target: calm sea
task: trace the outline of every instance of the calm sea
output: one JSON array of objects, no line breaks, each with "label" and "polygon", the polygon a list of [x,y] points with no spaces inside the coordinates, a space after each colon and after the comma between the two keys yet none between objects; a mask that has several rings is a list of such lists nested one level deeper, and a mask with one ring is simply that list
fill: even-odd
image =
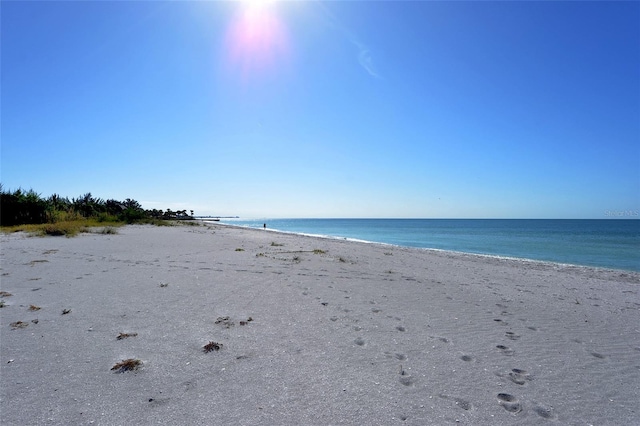
[{"label": "calm sea", "polygon": [[223,219],[223,223],[262,229],[264,222],[270,230],[384,243],[402,246],[438,249],[470,253],[529,259],[579,265],[636,271],[640,271],[640,220],[572,220],[432,219],[263,219],[257,220]]}]

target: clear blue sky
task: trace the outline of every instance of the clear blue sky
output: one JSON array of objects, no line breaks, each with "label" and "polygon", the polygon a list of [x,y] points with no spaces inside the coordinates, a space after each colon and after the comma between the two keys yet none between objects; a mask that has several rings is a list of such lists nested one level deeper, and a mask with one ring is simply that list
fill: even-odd
[{"label": "clear blue sky", "polygon": [[146,208],[194,209],[196,213],[252,217],[600,218],[608,211],[640,210],[640,2],[521,2],[283,1],[259,5],[255,2],[1,1],[1,180],[5,189],[32,188],[43,195],[77,196],[89,192],[101,198],[135,198]]}]

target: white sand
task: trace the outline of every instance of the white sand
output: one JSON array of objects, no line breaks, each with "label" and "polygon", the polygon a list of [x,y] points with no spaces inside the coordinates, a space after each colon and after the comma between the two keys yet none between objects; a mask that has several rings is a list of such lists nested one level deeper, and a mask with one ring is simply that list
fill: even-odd
[{"label": "white sand", "polygon": [[[114,235],[36,238],[18,234],[1,236],[1,290],[9,293],[0,312],[1,425],[157,424],[222,425],[443,425],[448,424],[493,425],[525,424],[640,425],[640,274],[474,256],[307,237],[215,225],[166,227],[127,226]],[[114,373],[110,368],[127,357],[140,359],[144,365],[135,372]],[[224,344],[221,350],[205,353],[202,348],[209,340]],[[16,320],[29,324],[21,329],[10,326]],[[118,341],[119,333],[138,333]],[[216,319],[229,316],[229,327]],[[30,304],[42,309],[29,312]]]}]

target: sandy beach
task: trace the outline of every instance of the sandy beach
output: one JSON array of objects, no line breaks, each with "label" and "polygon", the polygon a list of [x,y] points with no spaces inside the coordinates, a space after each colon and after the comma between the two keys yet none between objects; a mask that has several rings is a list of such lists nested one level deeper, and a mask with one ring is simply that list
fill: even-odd
[{"label": "sandy beach", "polygon": [[[241,425],[541,425],[640,425],[640,274],[318,238],[210,224],[172,227],[125,226],[114,235],[86,234],[75,237],[29,237],[23,234],[1,235],[0,383],[0,423],[4,425],[132,425],[136,424]],[[112,368],[128,358],[142,362],[132,372]]]}]

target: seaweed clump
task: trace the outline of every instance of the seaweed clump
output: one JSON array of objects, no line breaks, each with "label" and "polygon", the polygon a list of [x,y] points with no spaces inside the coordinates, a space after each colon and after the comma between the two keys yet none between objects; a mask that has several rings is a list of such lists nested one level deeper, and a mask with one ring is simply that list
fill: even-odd
[{"label": "seaweed clump", "polygon": [[10,325],[13,329],[24,328],[28,326],[28,323],[21,321],[17,321],[10,324]]},{"label": "seaweed clump", "polygon": [[218,351],[222,348],[223,344],[211,341],[203,347],[205,353],[208,353],[214,351]]},{"label": "seaweed clump", "polygon": [[122,373],[128,371],[133,371],[138,369],[142,364],[142,360],[130,358],[122,361],[114,365],[110,370],[115,371],[118,373]]},{"label": "seaweed clump", "polygon": [[118,340],[120,340],[131,337],[134,337],[138,335],[137,333],[122,333],[122,332],[115,338]]}]

